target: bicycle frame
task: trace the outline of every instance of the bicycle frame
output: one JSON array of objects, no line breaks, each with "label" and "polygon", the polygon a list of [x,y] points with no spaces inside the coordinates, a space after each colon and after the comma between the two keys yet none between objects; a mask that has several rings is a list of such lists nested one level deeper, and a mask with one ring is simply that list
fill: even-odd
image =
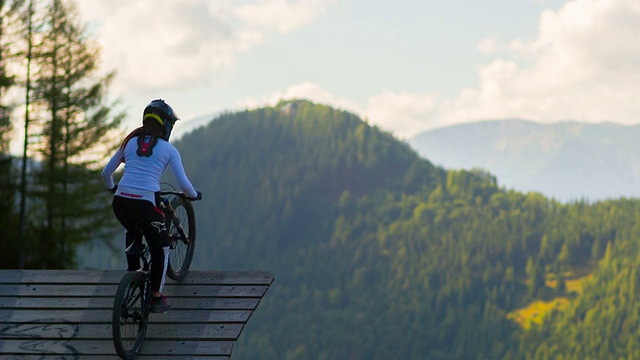
[{"label": "bicycle frame", "polygon": [[[125,250],[125,253],[129,255],[137,255],[142,261],[143,265],[141,271],[145,276],[145,283],[142,294],[143,313],[143,317],[145,324],[148,320],[148,317],[150,305],[151,295],[150,284],[151,282],[149,273],[150,269],[150,256],[149,252],[148,245],[144,244],[136,244],[135,242]],[[140,245],[137,248],[136,245]]]},{"label": "bicycle frame", "polygon": [[[165,214],[166,216],[171,218],[175,225],[178,231],[181,238],[186,239],[186,243],[189,244],[190,240],[186,234],[180,220],[176,215],[173,207],[171,203],[167,197],[162,197],[160,203],[161,209]],[[173,191],[161,191],[159,195],[173,195],[181,197],[184,201],[185,197],[184,193]],[[171,239],[173,244],[173,242],[176,239]]]}]

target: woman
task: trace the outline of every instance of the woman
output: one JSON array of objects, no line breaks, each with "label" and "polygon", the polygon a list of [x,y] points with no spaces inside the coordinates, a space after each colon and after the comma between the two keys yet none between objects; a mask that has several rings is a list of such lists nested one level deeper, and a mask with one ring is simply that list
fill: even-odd
[{"label": "woman", "polygon": [[[171,307],[162,294],[170,250],[168,236],[163,212],[158,208],[158,193],[160,189],[160,179],[166,168],[170,167],[182,191],[192,200],[200,200],[203,194],[195,190],[185,173],[178,150],[168,141],[175,122],[179,119],[171,107],[160,98],[150,102],[143,111],[143,125],[126,136],[121,145],[102,171],[102,178],[109,191],[115,194],[112,205],[116,217],[126,230],[126,247],[139,243],[144,235],[150,249],[151,259],[150,277],[152,294],[151,312],[164,313]],[[127,255],[128,271],[137,271],[140,267],[140,260],[138,256]],[[117,186],[114,181],[113,174],[121,163],[125,163],[123,176]]]}]

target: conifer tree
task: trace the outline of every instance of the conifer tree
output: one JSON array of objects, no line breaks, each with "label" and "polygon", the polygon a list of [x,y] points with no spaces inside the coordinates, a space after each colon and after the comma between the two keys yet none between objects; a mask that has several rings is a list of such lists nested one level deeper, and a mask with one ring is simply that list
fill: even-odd
[{"label": "conifer tree", "polygon": [[15,30],[20,19],[19,15],[25,0],[0,0],[0,153],[8,154],[9,150],[10,133],[13,128],[11,118],[11,114],[16,104],[8,98],[7,94],[9,90],[16,85],[16,76],[9,71],[8,67],[8,63],[15,60],[18,55],[16,50],[15,43],[17,39]]},{"label": "conifer tree", "polygon": [[34,24],[34,0],[29,0],[26,9],[24,9],[22,18],[25,48],[24,55],[26,60],[25,64],[24,79],[24,98],[23,139],[22,156],[20,170],[20,183],[19,181],[20,193],[17,238],[19,245],[18,254],[18,267],[22,270],[25,266],[25,255],[28,243],[32,243],[28,239],[26,232],[27,180],[27,171],[30,129],[29,131],[32,84],[31,75],[33,54]]},{"label": "conifer tree", "polygon": [[13,127],[11,115],[16,104],[8,96],[9,91],[17,85],[15,74],[10,73],[8,64],[16,59],[17,55],[14,44],[17,38],[15,30],[20,19],[19,13],[24,1],[20,0],[0,0],[0,239],[4,239],[2,243],[3,253],[0,257],[0,263],[8,263],[8,259],[4,259],[17,253],[18,245],[16,240],[17,234],[15,225],[17,218],[17,212],[14,206],[17,186],[15,172],[15,158],[10,152],[10,143]]},{"label": "conifer tree", "polygon": [[99,55],[99,48],[85,36],[86,30],[79,22],[77,12],[72,2],[53,0],[46,6],[41,41],[34,57],[37,71],[34,75],[34,101],[37,105],[37,117],[42,131],[38,147],[41,163],[34,175],[34,193],[41,210],[38,214],[33,210],[30,215],[35,216],[40,220],[35,226],[38,242],[36,254],[30,260],[33,266],[44,268],[68,268],[74,265],[76,245],[101,234],[106,223],[112,217],[106,215],[108,201],[99,195],[102,188],[95,164],[109,153],[102,143],[119,124],[122,114],[112,114],[113,104],[107,104],[105,98],[113,73],[101,77],[97,75]]}]

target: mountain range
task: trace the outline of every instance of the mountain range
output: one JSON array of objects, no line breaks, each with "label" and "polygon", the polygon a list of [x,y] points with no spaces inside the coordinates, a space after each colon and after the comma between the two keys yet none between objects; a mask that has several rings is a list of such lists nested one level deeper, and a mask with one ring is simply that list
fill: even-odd
[{"label": "mountain range", "polygon": [[526,192],[533,191],[561,201],[569,201],[585,199],[593,201],[623,197],[640,197],[640,126],[628,126],[611,123],[589,124],[570,121],[546,124],[517,119],[465,123],[426,131],[408,139],[409,144],[422,156],[437,164],[449,169],[468,169],[479,168],[494,174],[502,187]]}]

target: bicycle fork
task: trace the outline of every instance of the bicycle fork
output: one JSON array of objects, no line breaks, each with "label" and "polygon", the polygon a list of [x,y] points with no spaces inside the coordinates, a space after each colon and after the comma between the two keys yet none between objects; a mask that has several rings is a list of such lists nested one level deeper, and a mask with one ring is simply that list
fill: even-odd
[{"label": "bicycle fork", "polygon": [[161,203],[162,209],[169,218],[173,221],[181,239],[184,239],[184,241],[187,245],[190,244],[190,240],[185,233],[180,220],[175,214],[174,208],[168,200],[169,199],[163,199]]}]

